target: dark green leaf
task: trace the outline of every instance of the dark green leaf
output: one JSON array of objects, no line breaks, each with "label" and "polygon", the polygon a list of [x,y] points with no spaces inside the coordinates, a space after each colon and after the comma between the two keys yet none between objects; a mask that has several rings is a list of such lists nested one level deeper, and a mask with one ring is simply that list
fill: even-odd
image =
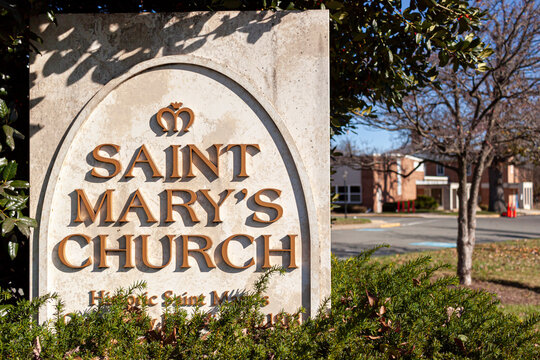
[{"label": "dark green leaf", "polygon": [[441,51],[439,54],[439,66],[443,67],[444,66],[448,63],[449,59],[448,53],[445,51]]},{"label": "dark green leaf", "polygon": [[0,119],[2,119],[6,118],[9,114],[9,109],[7,106],[7,105],[4,100],[0,99]]},{"label": "dark green leaf", "polygon": [[332,10],[336,10],[341,8],[343,7],[343,3],[339,1],[326,1],[325,4],[326,7]]},{"label": "dark green leaf", "polygon": [[17,222],[16,225],[19,230],[25,237],[29,238],[31,234],[30,227],[27,225],[21,222]]},{"label": "dark green leaf", "polygon": [[12,159],[4,169],[3,172],[3,179],[6,181],[12,180],[15,175],[16,175],[17,169],[17,163],[13,160]]},{"label": "dark green leaf", "polygon": [[15,129],[13,129],[13,133],[14,137],[21,139],[24,139],[25,137],[22,133]]},{"label": "dark green leaf", "polygon": [[29,188],[29,183],[27,181],[19,180],[15,180],[11,182],[10,185],[15,188]]},{"label": "dark green leaf", "polygon": [[11,259],[12,260],[14,260],[16,258],[18,251],[19,247],[19,243],[11,240],[8,243],[8,252]]},{"label": "dark green leaf", "polygon": [[6,210],[21,210],[25,208],[26,208],[26,199],[22,200],[9,200],[6,204]]},{"label": "dark green leaf", "polygon": [[12,218],[6,218],[2,223],[1,232],[2,236],[4,236],[14,229],[14,227],[17,220],[18,219]]},{"label": "dark green leaf", "polygon": [[12,123],[16,121],[18,117],[18,113],[16,109],[14,108],[13,108],[10,113],[9,122]]},{"label": "dark green leaf", "polygon": [[2,128],[6,138],[6,144],[12,149],[10,150],[14,150],[15,146],[15,143],[13,137],[14,130],[11,126],[7,125],[3,125],[3,127]]},{"label": "dark green leaf", "polygon": [[27,225],[30,227],[37,227],[37,222],[35,219],[24,216],[23,216],[19,218],[19,222]]}]

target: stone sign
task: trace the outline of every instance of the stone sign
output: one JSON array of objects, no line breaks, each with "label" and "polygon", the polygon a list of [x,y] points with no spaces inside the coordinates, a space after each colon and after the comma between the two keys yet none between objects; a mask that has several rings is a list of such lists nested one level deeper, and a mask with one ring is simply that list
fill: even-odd
[{"label": "stone sign", "polygon": [[[68,311],[83,311],[117,289],[145,280],[147,286],[145,294],[152,314],[158,317],[169,297],[188,309],[201,302],[206,310],[242,295],[266,269],[276,265],[286,268],[286,275],[271,278],[265,312],[295,311],[302,305],[313,315],[330,290],[329,183],[329,123],[328,14],[325,10],[305,12],[231,12],[178,14],[58,15],[58,27],[41,17],[32,20],[32,28],[44,39],[40,54],[31,57],[31,214],[40,221],[32,241],[32,295],[58,292]],[[42,317],[50,317],[53,308],[47,308]]]}]

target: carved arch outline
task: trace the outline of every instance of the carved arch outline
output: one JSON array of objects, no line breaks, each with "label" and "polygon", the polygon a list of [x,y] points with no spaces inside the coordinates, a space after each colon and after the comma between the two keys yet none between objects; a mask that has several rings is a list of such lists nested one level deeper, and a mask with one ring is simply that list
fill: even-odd
[{"label": "carved arch outline", "polygon": [[34,296],[44,295],[48,290],[47,281],[48,271],[46,262],[42,263],[42,254],[47,254],[46,250],[47,244],[44,239],[48,242],[49,222],[49,217],[58,176],[75,137],[79,130],[99,104],[115,89],[131,78],[151,69],[169,65],[195,65],[214,71],[229,79],[245,90],[267,114],[269,119],[273,122],[287,147],[296,168],[296,172],[300,181],[308,220],[309,262],[310,314],[314,317],[321,301],[321,287],[318,269],[320,262],[321,249],[317,223],[317,217],[314,199],[309,177],[297,147],[292,136],[278,113],[271,104],[257,89],[253,84],[244,77],[234,72],[228,67],[209,59],[190,55],[175,55],[156,58],[141,62],[122,75],[110,81],[97,92],[84,106],[73,121],[67,131],[56,155],[51,161],[54,163],[47,182],[42,186],[40,200],[37,208],[40,210],[39,222],[40,226],[34,237],[33,242],[38,247],[39,265],[39,273],[36,279],[32,279],[31,290]]}]

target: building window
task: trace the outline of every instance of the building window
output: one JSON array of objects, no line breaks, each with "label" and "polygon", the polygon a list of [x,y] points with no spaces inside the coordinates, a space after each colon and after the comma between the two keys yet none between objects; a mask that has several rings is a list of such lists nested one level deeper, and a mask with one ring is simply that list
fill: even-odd
[{"label": "building window", "polygon": [[362,195],[361,186],[359,185],[354,185],[349,187],[350,202],[353,203],[362,203]]},{"label": "building window", "polygon": [[348,202],[348,187],[346,186],[338,186],[336,190],[336,192],[338,195],[338,202]]},{"label": "building window", "polygon": [[443,176],[445,172],[445,169],[443,165],[437,164],[436,167],[436,175],[439,176]]},{"label": "building window", "polygon": [[467,164],[467,176],[471,176],[472,172],[472,167],[470,163],[468,166]]},{"label": "building window", "polygon": [[362,203],[362,190],[361,185],[351,185],[349,186],[335,186],[333,189],[335,194],[338,194],[338,198],[336,202],[341,203]]}]

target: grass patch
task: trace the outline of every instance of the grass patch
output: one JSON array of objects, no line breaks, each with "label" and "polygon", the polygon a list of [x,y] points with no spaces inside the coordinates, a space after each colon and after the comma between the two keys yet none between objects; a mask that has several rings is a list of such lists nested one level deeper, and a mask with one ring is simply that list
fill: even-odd
[{"label": "grass patch", "polygon": [[[534,313],[540,313],[540,239],[525,239],[503,242],[480,244],[476,245],[473,255],[473,288],[486,290],[497,294],[501,301],[501,308],[506,313],[517,315],[521,318]],[[404,264],[421,256],[430,255],[434,263],[449,264],[449,268],[437,270],[436,276],[455,275],[457,271],[457,249],[446,249],[419,253],[410,253],[391,256],[377,257],[373,259],[383,264],[397,263]]]},{"label": "grass patch", "polygon": [[540,305],[520,305],[514,304],[508,305],[500,305],[500,307],[505,313],[514,315],[523,320],[524,319],[535,314],[540,314]]},{"label": "grass patch", "polygon": [[[501,282],[515,282],[533,288],[540,287],[540,239],[526,239],[520,240],[502,242],[478,244],[475,247],[473,255],[473,276],[474,280]],[[416,253],[399,254],[393,256],[377,257],[373,259],[386,263],[394,262],[398,264],[403,264],[422,255],[430,255],[435,263],[442,263],[449,264],[451,268],[439,270],[439,273],[443,275],[452,275],[456,274],[457,268],[457,249],[447,249]]]},{"label": "grass patch", "polygon": [[354,216],[352,217],[346,217],[348,218],[342,217],[336,217],[332,218],[332,224],[338,225],[353,224],[367,224],[371,223],[371,220],[366,218],[361,218]]}]

